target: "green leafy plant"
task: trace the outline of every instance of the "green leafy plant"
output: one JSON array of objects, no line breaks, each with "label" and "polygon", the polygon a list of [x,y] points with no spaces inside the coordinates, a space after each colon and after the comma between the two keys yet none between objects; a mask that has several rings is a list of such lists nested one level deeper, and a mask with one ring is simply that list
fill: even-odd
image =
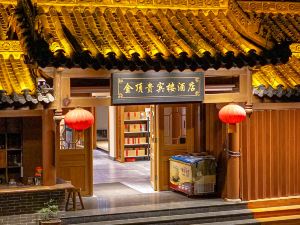
[{"label": "green leafy plant", "polygon": [[50,201],[44,204],[46,206],[44,207],[38,211],[39,214],[41,218],[41,220],[46,220],[44,221],[50,220],[56,218],[57,218],[57,216],[59,209],[57,203],[56,205],[53,199],[50,199]]}]

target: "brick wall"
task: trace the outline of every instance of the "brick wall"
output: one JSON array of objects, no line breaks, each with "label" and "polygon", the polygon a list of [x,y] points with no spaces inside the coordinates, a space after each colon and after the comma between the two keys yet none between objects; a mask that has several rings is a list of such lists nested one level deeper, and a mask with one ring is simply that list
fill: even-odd
[{"label": "brick wall", "polygon": [[[36,213],[32,214],[24,214],[16,215],[4,216],[0,216],[0,225],[39,225],[40,215]],[[58,218],[60,218],[65,215],[63,214],[66,212],[59,212],[58,214]]]},{"label": "brick wall", "polygon": [[60,210],[64,210],[65,202],[65,190],[55,190],[51,191],[47,191],[29,192],[10,193],[0,194],[0,216],[16,215],[23,214],[30,214],[35,213],[39,210],[44,207],[44,203],[48,203],[50,199],[54,199],[54,203],[58,205]]}]

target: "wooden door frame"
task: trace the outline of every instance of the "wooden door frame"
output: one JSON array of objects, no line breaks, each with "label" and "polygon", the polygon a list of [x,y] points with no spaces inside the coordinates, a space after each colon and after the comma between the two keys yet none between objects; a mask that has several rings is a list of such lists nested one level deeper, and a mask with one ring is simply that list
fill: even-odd
[{"label": "wooden door frame", "polygon": [[[86,187],[86,190],[83,190],[82,193],[85,196],[91,196],[93,193],[93,140],[93,136],[94,132],[93,132],[95,124],[91,127],[85,130],[84,133],[84,149],[69,149],[61,150],[60,147],[60,121],[57,121],[56,126],[57,126],[56,131],[55,138],[58,144],[57,145],[55,149],[55,158],[56,176],[59,172],[59,168],[63,165],[59,160],[60,156],[65,155],[84,155],[84,160],[85,174],[86,178],[84,182],[84,186]],[[94,110],[91,108],[86,109],[90,111]],[[85,153],[83,152],[86,151]]]},{"label": "wooden door frame", "polygon": [[[164,149],[164,151],[170,151],[163,157],[168,157],[177,153],[181,154],[184,152],[194,152],[194,137],[195,133],[194,126],[194,108],[192,103],[187,103],[189,104],[176,104],[158,105],[157,108],[157,115],[156,119],[158,123],[157,126],[157,136],[158,134],[157,141],[156,155],[157,171],[157,190],[160,191],[166,190],[170,189],[163,184],[165,174],[163,173],[162,162],[163,155],[161,154],[162,149]],[[187,113],[187,117],[189,114],[189,121],[187,121],[187,132],[189,132],[185,135],[187,136],[187,140],[186,145],[168,146],[168,150],[165,149],[165,145],[162,144],[164,140],[163,134],[164,135],[163,129],[161,129],[164,125],[162,116],[164,115],[161,110],[165,107],[183,107],[181,106],[185,106],[188,108]],[[188,127],[192,128],[188,131]],[[179,146],[183,148],[178,149]]]},{"label": "wooden door frame", "polygon": [[158,127],[158,109],[157,105],[150,105],[150,110],[152,118],[150,119],[151,123],[151,126],[153,126],[153,134],[151,127],[149,130],[151,131],[149,140],[151,144],[150,157],[150,181],[153,188],[156,192],[158,189],[158,171],[157,167],[158,161],[157,149],[158,141],[157,143]]}]

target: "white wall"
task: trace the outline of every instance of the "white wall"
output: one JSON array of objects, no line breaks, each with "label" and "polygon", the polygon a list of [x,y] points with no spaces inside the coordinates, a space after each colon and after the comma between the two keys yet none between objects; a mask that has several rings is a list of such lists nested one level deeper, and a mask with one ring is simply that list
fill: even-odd
[{"label": "white wall", "polygon": [[114,106],[109,106],[109,125],[110,129],[109,130],[109,156],[113,158],[115,158],[116,154],[116,119],[117,121],[116,114],[116,107]]},{"label": "white wall", "polygon": [[98,106],[100,107],[96,107],[96,117],[97,115],[96,122],[97,123],[96,126],[97,130],[106,130],[104,129],[108,130],[108,121],[109,115],[108,117],[109,111],[109,107],[107,106]]}]

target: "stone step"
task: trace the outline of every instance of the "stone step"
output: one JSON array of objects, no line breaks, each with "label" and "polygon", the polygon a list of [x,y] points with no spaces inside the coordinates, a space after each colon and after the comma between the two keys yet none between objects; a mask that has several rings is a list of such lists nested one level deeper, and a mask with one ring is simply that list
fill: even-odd
[{"label": "stone step", "polygon": [[[247,207],[247,203],[227,203],[221,200],[219,201],[207,201],[203,201],[181,202],[160,204],[154,205],[139,206],[123,207],[103,209],[91,210],[82,210],[74,212],[66,212],[60,217],[64,224],[77,224],[89,222],[110,221],[134,219],[140,219],[152,217],[173,216],[179,215],[194,214],[202,214],[217,212],[222,212],[226,214],[229,211],[245,210]],[[247,213],[251,213],[248,209]]]},{"label": "stone step", "polygon": [[248,206],[250,209],[259,208],[275,207],[282,206],[299,205],[300,205],[300,197],[298,197],[294,196],[294,197],[283,198],[265,199],[257,200],[248,202]]},{"label": "stone step", "polygon": [[274,217],[262,218],[256,219],[261,223],[259,224],[266,225],[295,225],[300,224],[300,215],[293,215],[291,216],[278,216]]},{"label": "stone step", "polygon": [[194,224],[190,224],[193,225],[256,225],[261,224],[258,220],[254,219],[244,219],[246,220],[242,220],[226,221],[220,222],[208,223],[204,223],[198,224],[200,223]]},{"label": "stone step", "polygon": [[122,219],[106,221],[91,222],[85,221],[80,224],[93,225],[124,225],[145,224],[178,225],[185,225],[198,223],[208,223],[215,224],[216,222],[220,222],[236,220],[244,220],[253,219],[252,214],[250,210],[246,209],[238,210],[223,211],[195,213],[191,214],[173,215],[166,216],[148,217],[139,218],[131,219]]},{"label": "stone step", "polygon": [[273,207],[259,208],[251,209],[255,218],[263,218],[272,217],[287,216],[296,215],[300,215],[300,205],[291,205],[287,206],[279,206]]}]

